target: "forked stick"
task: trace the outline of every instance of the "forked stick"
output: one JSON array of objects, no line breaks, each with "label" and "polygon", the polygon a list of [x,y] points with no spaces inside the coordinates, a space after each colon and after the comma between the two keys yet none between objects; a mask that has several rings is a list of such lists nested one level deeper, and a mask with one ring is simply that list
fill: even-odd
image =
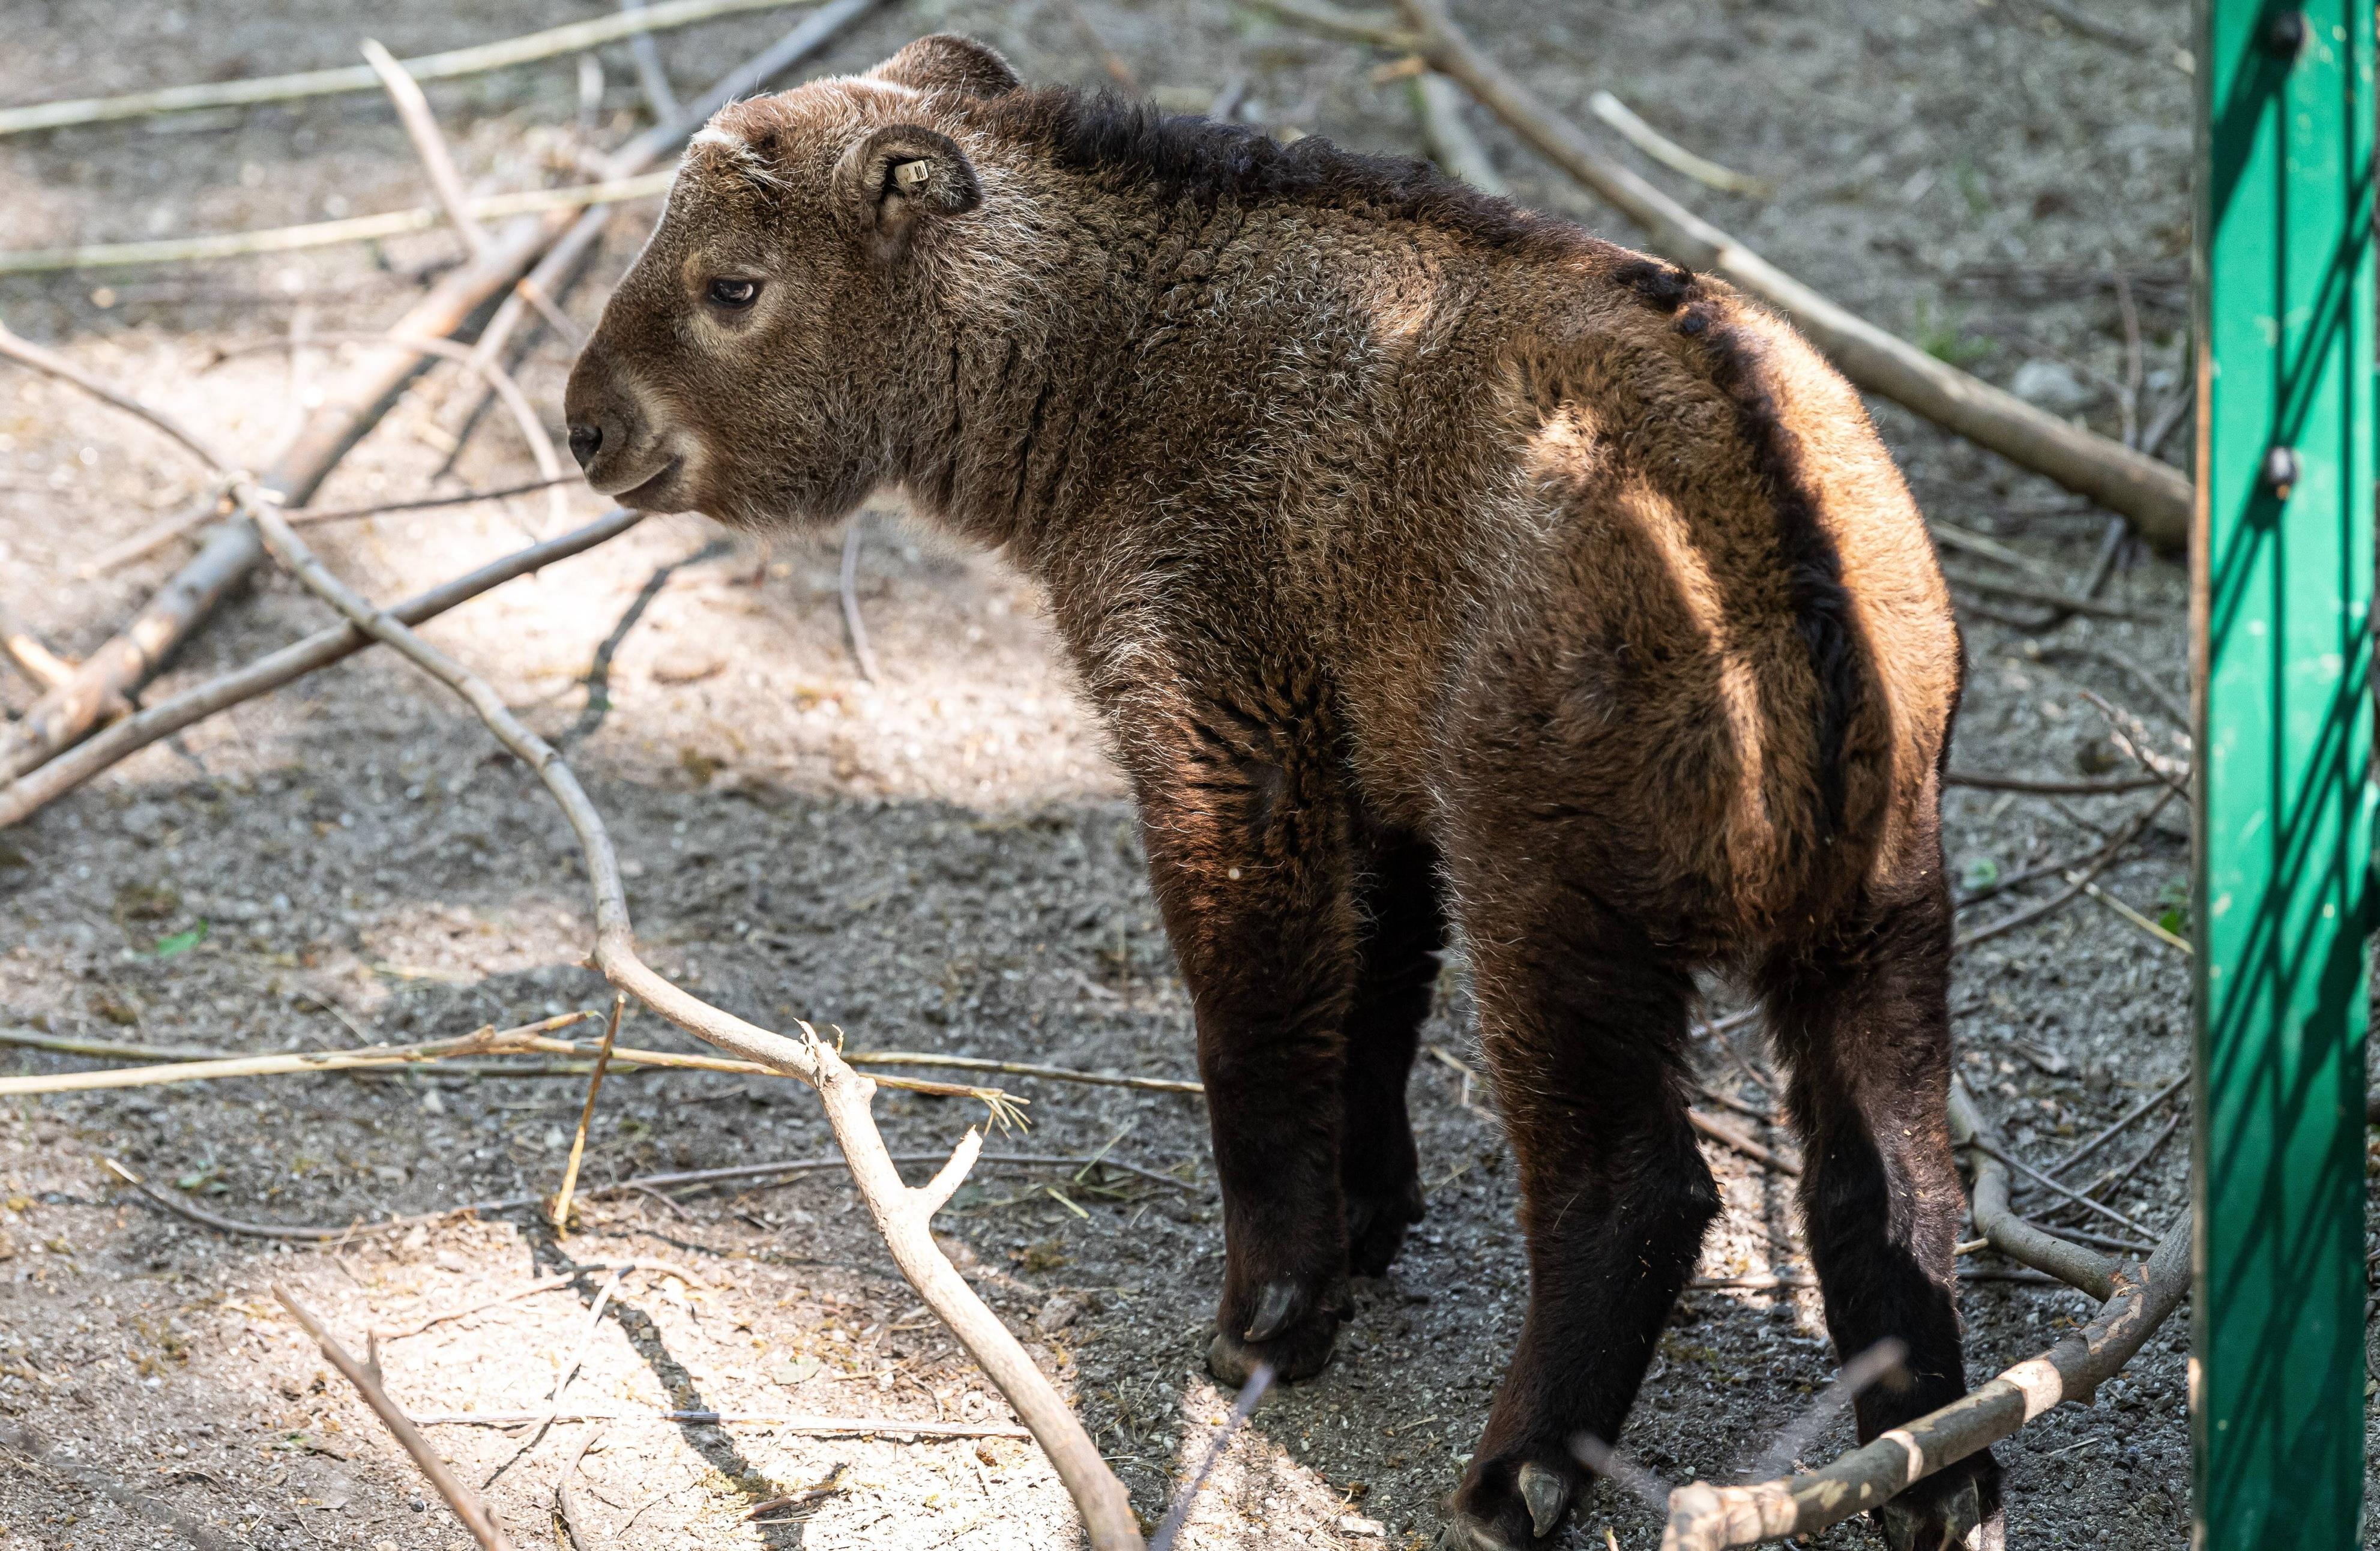
[{"label": "forked stick", "polygon": [[1008,1400],[1048,1455],[1083,1518],[1095,1551],[1140,1551],[1144,1544],[1125,1490],[1075,1415],[1011,1333],[966,1284],[932,1240],[929,1222],[973,1163],[981,1141],[973,1131],[933,1181],[919,1190],[905,1185],[868,1112],[876,1084],[849,1067],[804,1023],[798,1042],[758,1026],[702,1001],[650,968],[638,955],[615,854],[600,814],[559,753],[519,721],[484,680],[356,594],[326,568],[275,511],[256,514],[260,537],[285,568],[362,630],[392,648],[466,699],[502,745],[530,767],[564,812],[580,843],[596,909],[595,964],[613,984],[681,1028],[717,1048],[810,1084],[818,1092],[857,1187],[896,1265],[924,1303],[947,1327]]},{"label": "forked stick", "polygon": [[2103,1301],[2113,1295],[2117,1267],[2112,1262],[2092,1251],[2043,1230],[2016,1213],[2010,1205],[2010,1175],[1996,1148],[1986,1147],[1992,1134],[1961,1079],[1952,1078],[1949,1114],[1954,1145],[1970,1156],[1974,1174],[1972,1211],[1974,1231],[2007,1257],[2048,1274]]},{"label": "forked stick", "polygon": [[323,1355],[355,1387],[485,1551],[512,1551],[511,1545],[480,1495],[455,1475],[404,1411],[388,1396],[379,1375],[376,1350],[369,1365],[358,1363],[344,1350],[315,1315],[283,1283],[272,1284],[275,1297],[318,1345]]}]

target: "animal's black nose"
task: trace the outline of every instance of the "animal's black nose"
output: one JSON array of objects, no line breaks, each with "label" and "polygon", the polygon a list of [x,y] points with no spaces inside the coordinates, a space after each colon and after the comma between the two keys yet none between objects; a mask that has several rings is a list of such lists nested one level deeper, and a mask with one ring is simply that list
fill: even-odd
[{"label": "animal's black nose", "polygon": [[602,433],[599,426],[589,424],[572,424],[568,430],[568,446],[578,465],[584,469],[589,466],[599,452],[602,442]]}]

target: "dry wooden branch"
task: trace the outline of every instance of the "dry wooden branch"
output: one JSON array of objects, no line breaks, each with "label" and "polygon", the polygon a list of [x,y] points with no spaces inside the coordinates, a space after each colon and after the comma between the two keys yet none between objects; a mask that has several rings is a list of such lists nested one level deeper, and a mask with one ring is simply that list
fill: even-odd
[{"label": "dry wooden branch", "polygon": [[[679,116],[681,111],[652,34],[641,28],[629,35],[627,42],[639,85],[657,123],[667,124]],[[646,0],[620,0],[623,12],[631,15],[646,11]]]},{"label": "dry wooden branch", "polygon": [[597,927],[594,962],[615,987],[708,1044],[809,1083],[819,1093],[857,1187],[896,1265],[924,1303],[948,1327],[1032,1430],[1077,1507],[1096,1551],[1140,1551],[1143,1543],[1125,1492],[1072,1412],[1008,1330],[951,1266],[932,1239],[929,1223],[942,1179],[921,1192],[904,1184],[868,1113],[875,1084],[844,1063],[805,1023],[799,1043],[714,1008],[650,969],[638,952],[616,857],[601,817],[560,754],[518,720],[487,684],[385,612],[374,609],[323,567],[279,515],[266,508],[255,516],[261,538],[285,567],[340,612],[461,696],[503,745],[539,775],[578,838],[594,899]]},{"label": "dry wooden branch", "polygon": [[1780,1173],[1799,1177],[1803,1171],[1800,1162],[1765,1146],[1725,1122],[1689,1108],[1686,1117],[1695,1131]]},{"label": "dry wooden branch", "polygon": [[1704,185],[1721,191],[1766,200],[1774,194],[1774,186],[1763,179],[1739,173],[1688,151],[1662,136],[1611,92],[1598,90],[1588,98],[1588,110],[1652,159]]},{"label": "dry wooden branch", "polygon": [[487,258],[491,237],[469,211],[468,197],[445,140],[421,89],[412,75],[376,40],[367,38],[360,46],[368,65],[384,87],[422,165],[435,199],[449,224],[455,227],[472,260]]},{"label": "dry wooden branch", "polygon": [[38,636],[18,620],[4,602],[0,602],[0,654],[38,691],[48,691],[69,679],[77,664],[52,652]]},{"label": "dry wooden branch", "polygon": [[619,1025],[626,1005],[625,993],[615,992],[589,1084],[569,1151],[563,1181],[557,1194],[552,1218],[558,1239],[567,1235],[571,1202],[583,1157],[587,1138],[601,1084],[613,1059]]},{"label": "dry wooden branch", "polygon": [[2126,1269],[2092,1321],[2048,1351],[2006,1371],[1957,1401],[1893,1430],[1817,1471],[1747,1486],[1718,1486],[1697,1481],[1672,1491],[1661,1551],[1711,1551],[1815,1532],[1876,1506],[1912,1484],[2018,1431],[2024,1424],[2067,1400],[2083,1398],[2124,1365],[2180,1303],[2190,1286],[2190,1219],[2186,1212],[2146,1265]]},{"label": "dry wooden branch", "polygon": [[1468,100],[1458,84],[1440,73],[1425,69],[1412,78],[1412,92],[1431,157],[1442,169],[1485,193],[1503,197],[1510,190],[1481,141],[1463,116],[1463,105]]},{"label": "dry wooden branch", "polygon": [[2000,1148],[1991,1145],[1989,1127],[1961,1080],[1954,1077],[1950,1090],[1949,1115],[1954,1146],[1968,1154],[1974,1178],[1971,1210],[1975,1231],[2007,1257],[2050,1274],[2104,1302],[2112,1295],[2117,1266],[2102,1256],[2046,1231],[2015,1213],[2010,1203],[2010,1181]]},{"label": "dry wooden branch", "polygon": [[[190,110],[284,102],[306,97],[375,90],[381,82],[370,67],[346,67],[278,76],[187,85],[107,98],[69,100],[0,109],[0,135]],[[678,28],[740,12],[784,7],[788,0],[666,0],[632,13],[577,22],[501,41],[407,59],[404,67],[416,80],[455,79],[578,52],[638,34]]]},{"label": "dry wooden branch", "polygon": [[[282,227],[54,248],[0,250],[0,275],[212,261],[381,239],[434,228],[447,219],[443,211],[434,205]],[[531,214],[547,214],[659,197],[667,192],[671,175],[656,173],[560,188],[494,194],[468,200],[465,208],[471,218],[481,221]],[[490,253],[500,250],[502,238],[492,240]]]},{"label": "dry wooden branch", "polygon": [[[1777,268],[1600,151],[1462,34],[1438,0],[1399,0],[1405,18],[1419,37],[1418,49],[1434,67],[1459,80],[1543,155],[1639,224],[1653,249],[1693,269],[1713,273],[1781,310],[1856,383],[2127,515],[2151,541],[2174,549],[2187,539],[2192,498],[2189,479],[2153,458],[2068,423],[1945,363],[1849,311]],[[1322,10],[1322,0],[1300,0],[1299,11]]]},{"label": "dry wooden branch", "polygon": [[484,1551],[511,1551],[510,1544],[483,1500],[452,1472],[400,1407],[387,1394],[379,1375],[376,1351],[368,1364],[358,1363],[340,1346],[316,1316],[284,1284],[273,1283],[274,1296],[315,1341],[327,1361],[353,1385]]},{"label": "dry wooden branch", "polygon": [[[373,645],[372,637],[346,623],[314,634],[237,671],[149,706],[0,790],[0,830],[20,822],[38,809],[134,753],[210,716],[273,689]],[[585,527],[515,552],[395,606],[390,612],[408,624],[419,624],[509,581],[604,542],[642,522],[644,514],[619,507]]]}]

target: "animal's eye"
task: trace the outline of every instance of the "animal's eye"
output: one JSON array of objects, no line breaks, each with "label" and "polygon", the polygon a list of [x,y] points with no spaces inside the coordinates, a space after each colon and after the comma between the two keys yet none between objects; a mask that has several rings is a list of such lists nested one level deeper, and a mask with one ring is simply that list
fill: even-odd
[{"label": "animal's eye", "polygon": [[759,286],[758,282],[747,279],[722,278],[710,281],[707,289],[707,298],[713,305],[729,309],[740,309],[750,307],[757,298]]}]

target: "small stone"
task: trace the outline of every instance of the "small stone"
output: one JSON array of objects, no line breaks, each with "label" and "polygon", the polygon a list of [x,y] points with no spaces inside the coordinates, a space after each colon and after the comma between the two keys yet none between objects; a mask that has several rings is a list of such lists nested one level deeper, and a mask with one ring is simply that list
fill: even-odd
[{"label": "small stone", "polygon": [[722,673],[726,665],[725,655],[714,648],[697,642],[686,641],[674,644],[658,656],[652,665],[651,675],[655,682],[666,685],[681,685],[699,682]]},{"label": "small stone", "polygon": [[1088,1300],[1077,1294],[1060,1294],[1048,1300],[1035,1316],[1035,1327],[1044,1334],[1055,1334],[1074,1325],[1086,1311]]},{"label": "small stone", "polygon": [[1334,1525],[1342,1534],[1362,1538],[1384,1538],[1386,1533],[1385,1525],[1380,1521],[1357,1515],[1350,1514],[1340,1516]]},{"label": "small stone", "polygon": [[4,1230],[0,1230],[0,1261],[4,1261],[14,1257],[17,1253],[17,1246],[12,1237]]},{"label": "small stone", "polygon": [[2100,397],[2100,391],[2072,368],[2059,361],[2034,358],[2019,368],[2010,380],[2010,391],[2021,399],[2054,414],[2070,415],[2089,407]]}]

